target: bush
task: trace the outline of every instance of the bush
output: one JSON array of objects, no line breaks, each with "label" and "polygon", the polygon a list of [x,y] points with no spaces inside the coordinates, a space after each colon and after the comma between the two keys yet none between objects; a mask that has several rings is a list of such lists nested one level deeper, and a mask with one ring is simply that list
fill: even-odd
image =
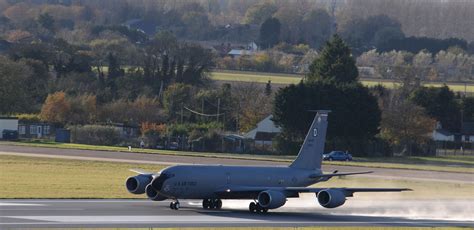
[{"label": "bush", "polygon": [[93,125],[86,125],[82,126],[74,126],[70,128],[72,132],[73,138],[72,137],[73,142],[82,144],[101,145],[119,145],[123,141],[120,134],[119,130],[116,128],[111,126]]}]

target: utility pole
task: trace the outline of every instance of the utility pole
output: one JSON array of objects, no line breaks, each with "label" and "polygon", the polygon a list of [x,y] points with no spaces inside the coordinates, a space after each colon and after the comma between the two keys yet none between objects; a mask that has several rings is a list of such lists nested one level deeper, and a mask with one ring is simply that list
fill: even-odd
[{"label": "utility pole", "polygon": [[183,122],[183,105],[181,108],[181,125]]},{"label": "utility pole", "polygon": [[216,113],[217,117],[217,124],[219,122],[219,118],[220,108],[220,98],[218,98],[217,107],[217,115]]},{"label": "utility pole", "polygon": [[[204,98],[202,98],[201,101],[201,113],[204,114],[205,114],[204,111]],[[204,120],[204,117],[203,118]]]}]

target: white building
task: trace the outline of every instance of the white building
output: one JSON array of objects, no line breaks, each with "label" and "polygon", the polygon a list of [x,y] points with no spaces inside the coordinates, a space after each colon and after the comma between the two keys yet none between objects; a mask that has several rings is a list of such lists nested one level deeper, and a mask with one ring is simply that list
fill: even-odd
[{"label": "white building", "polygon": [[272,115],[270,115],[258,123],[256,128],[248,132],[244,135],[247,138],[252,139],[254,140],[256,144],[267,145],[272,145],[272,140],[274,136],[281,132],[281,128],[275,125],[273,121],[270,119],[272,119]]},{"label": "white building", "polygon": [[454,134],[446,130],[440,129],[438,129],[433,131],[432,137],[434,141],[455,141]]},{"label": "white building", "polygon": [[3,131],[6,130],[18,130],[18,118],[14,117],[0,117],[0,139],[3,139]]},{"label": "white building", "polygon": [[259,50],[258,45],[254,42],[249,42],[245,48],[246,49],[234,49],[230,50],[227,54],[233,57],[237,57],[247,55],[253,55]]}]

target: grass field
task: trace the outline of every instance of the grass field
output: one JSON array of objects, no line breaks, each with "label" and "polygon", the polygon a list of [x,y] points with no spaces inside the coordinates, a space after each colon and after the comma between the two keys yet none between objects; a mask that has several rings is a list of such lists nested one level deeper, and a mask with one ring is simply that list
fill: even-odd
[{"label": "grass field", "polygon": [[[417,170],[434,171],[474,173],[474,156],[445,156],[443,157],[403,157],[381,158],[363,158],[357,157],[351,162],[324,162],[324,164],[331,165],[337,165],[354,166],[380,168],[411,169]],[[215,153],[199,152],[177,151],[163,150],[145,149],[133,148],[132,151],[142,153],[167,155],[186,156],[208,157],[215,158],[238,159],[263,160],[288,163],[293,160],[296,156],[264,155],[238,154],[228,153]],[[17,145],[33,147],[47,147],[52,148],[75,149],[91,150],[128,152],[127,147],[104,146],[100,146],[80,144],[64,143],[37,141],[31,142],[0,142],[0,147],[2,144],[13,145]]]},{"label": "grass field", "polygon": [[[231,71],[227,72],[215,71],[210,73],[211,79],[221,81],[251,82],[262,83],[267,83],[270,79],[273,84],[280,84],[284,85],[291,84],[296,84],[301,81],[302,77],[301,75],[281,74],[268,73],[248,72]],[[393,88],[398,85],[398,83],[381,79],[379,80],[369,80],[366,79],[362,80],[363,85],[372,86],[380,84],[388,88]],[[469,84],[465,85],[452,83],[453,84],[447,84],[451,90],[456,91],[474,93],[474,84]],[[427,83],[426,86],[440,87],[444,83]]]},{"label": "grass field", "polygon": [[[163,166],[144,164],[135,164],[74,160],[0,155],[0,194],[0,198],[141,198],[145,196],[136,196],[128,193],[124,186],[125,178],[136,174],[127,170],[133,167],[155,172],[161,170]],[[427,198],[434,199],[448,196],[460,199],[465,198],[471,198],[474,190],[474,184],[445,183],[403,180],[377,179],[365,177],[339,177],[326,182],[317,184],[317,187],[405,187],[413,189],[413,192],[398,193],[388,197],[397,198],[423,199]],[[360,193],[356,197],[371,199],[375,195]]]}]

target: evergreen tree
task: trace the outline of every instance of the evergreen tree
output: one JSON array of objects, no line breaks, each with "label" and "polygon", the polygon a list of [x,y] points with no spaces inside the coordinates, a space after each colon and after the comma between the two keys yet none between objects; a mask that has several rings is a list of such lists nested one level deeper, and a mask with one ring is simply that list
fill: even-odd
[{"label": "evergreen tree", "polygon": [[307,74],[306,81],[310,82],[321,81],[328,81],[336,83],[351,83],[357,81],[358,74],[358,70],[355,64],[355,60],[351,55],[350,49],[342,39],[336,34],[324,45],[318,58],[315,59],[310,66],[310,73]]},{"label": "evergreen tree", "polygon": [[[302,142],[314,116],[315,115],[307,110],[320,109],[328,109],[332,111],[329,117],[327,144],[328,149],[341,149],[353,151],[357,154],[364,154],[367,141],[371,139],[377,134],[381,118],[381,113],[375,97],[370,94],[368,89],[360,84],[351,84],[337,85],[330,82],[319,81],[314,83],[301,83],[283,88],[279,90],[274,99],[273,114],[274,123],[283,128],[277,148],[288,153],[289,148],[280,145],[299,147]],[[297,149],[292,149],[293,153],[297,154]]]},{"label": "evergreen tree", "polygon": [[461,123],[461,112],[460,107],[455,98],[454,92],[452,91],[446,85],[438,88],[432,87],[421,87],[417,90],[411,95],[411,99],[415,104],[420,106],[424,108],[429,116],[435,119],[441,123],[443,128],[451,131],[456,132],[460,131]]},{"label": "evergreen tree", "polygon": [[55,31],[54,30],[54,27],[55,21],[53,17],[49,14],[48,13],[44,13],[44,14],[39,15],[38,22],[40,25],[51,32]]},{"label": "evergreen tree", "polygon": [[259,38],[259,42],[261,46],[261,47],[265,49],[270,48],[277,44],[279,42],[279,38],[281,25],[280,21],[276,18],[269,18],[263,22],[260,28]]}]

